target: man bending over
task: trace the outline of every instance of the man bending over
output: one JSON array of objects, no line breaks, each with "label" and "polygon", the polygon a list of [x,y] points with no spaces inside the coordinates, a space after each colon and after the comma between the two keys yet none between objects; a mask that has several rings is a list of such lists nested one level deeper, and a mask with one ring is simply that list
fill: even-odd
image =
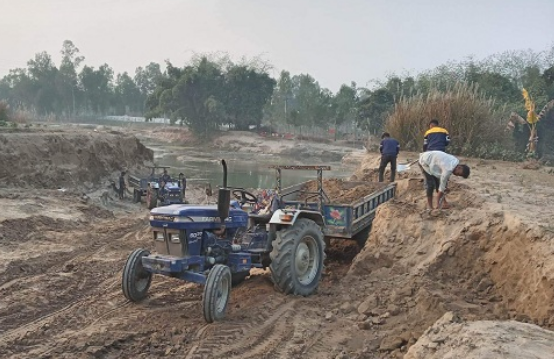
[{"label": "man bending over", "polygon": [[441,151],[428,151],[420,154],[419,163],[421,169],[425,177],[426,183],[426,189],[428,208],[433,210],[433,192],[438,191],[437,208],[448,209],[449,206],[445,199],[445,194],[450,176],[453,174],[464,178],[468,178],[470,174],[470,168],[466,165],[460,164],[456,157]]}]

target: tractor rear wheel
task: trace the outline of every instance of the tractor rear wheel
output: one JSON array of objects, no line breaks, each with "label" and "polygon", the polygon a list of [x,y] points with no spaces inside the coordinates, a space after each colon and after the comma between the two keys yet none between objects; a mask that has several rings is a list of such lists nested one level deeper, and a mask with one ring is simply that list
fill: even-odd
[{"label": "tractor rear wheel", "polygon": [[146,271],[142,264],[142,257],[147,256],[151,253],[147,250],[141,249],[135,249],[128,257],[123,270],[122,281],[122,288],[124,296],[131,301],[138,302],[144,299],[150,286],[152,278],[152,273]]},{"label": "tractor rear wheel", "polygon": [[220,320],[224,318],[227,306],[230,296],[232,277],[231,272],[229,267],[221,264],[216,264],[210,271],[208,275],[204,290],[202,302],[204,319],[209,323]]},{"label": "tractor rear wheel", "polygon": [[157,207],[158,198],[158,194],[157,190],[150,188],[149,187],[147,194],[147,205],[149,210],[150,210]]},{"label": "tractor rear wheel", "polygon": [[324,266],[325,252],[324,236],[320,227],[312,220],[306,218],[302,218],[297,220],[293,226],[278,231],[276,238],[273,243],[273,249],[270,254],[271,262],[270,267],[273,280],[277,287],[286,294],[290,294],[307,296],[315,292],[319,284]]}]

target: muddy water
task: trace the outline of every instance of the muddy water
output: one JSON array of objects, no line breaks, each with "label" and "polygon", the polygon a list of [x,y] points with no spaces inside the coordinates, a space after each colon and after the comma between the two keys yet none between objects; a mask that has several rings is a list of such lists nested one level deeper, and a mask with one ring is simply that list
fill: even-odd
[{"label": "muddy water", "polygon": [[[225,159],[228,167],[228,186],[251,188],[276,188],[276,170],[267,168],[271,165],[331,165],[331,171],[324,171],[324,178],[348,178],[356,168],[337,161],[326,161],[320,158],[312,157],[301,159],[291,159],[291,157],[276,155],[228,152],[204,149],[200,151],[196,148],[172,146],[153,143],[144,143],[154,151],[155,164],[160,165],[166,165],[171,166],[170,173],[175,174],[183,171],[189,183],[210,183],[214,186],[222,185],[222,174],[221,159]],[[283,171],[282,180],[282,187],[316,178],[316,171],[296,171],[289,170]]]}]

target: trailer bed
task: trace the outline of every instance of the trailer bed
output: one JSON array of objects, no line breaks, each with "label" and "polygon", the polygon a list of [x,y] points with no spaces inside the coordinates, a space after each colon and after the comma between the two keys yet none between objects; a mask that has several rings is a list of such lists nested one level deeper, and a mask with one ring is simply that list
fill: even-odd
[{"label": "trailer bed", "polygon": [[[307,181],[282,189],[283,208],[288,208],[320,210],[323,214],[326,225],[324,231],[326,237],[352,238],[370,227],[375,215],[377,207],[391,199],[395,196],[396,188],[396,183],[362,182],[346,181],[338,179],[327,179],[322,181],[322,188],[323,196],[317,195],[320,189],[317,181]],[[320,203],[319,198],[323,199]]]}]

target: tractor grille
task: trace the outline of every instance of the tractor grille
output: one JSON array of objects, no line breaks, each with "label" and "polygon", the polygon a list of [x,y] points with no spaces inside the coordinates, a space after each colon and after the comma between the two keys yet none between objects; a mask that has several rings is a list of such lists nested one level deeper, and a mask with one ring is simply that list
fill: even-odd
[{"label": "tractor grille", "polygon": [[152,218],[153,216],[152,220],[160,221],[173,222],[175,218],[174,216],[162,215],[153,215]]}]

